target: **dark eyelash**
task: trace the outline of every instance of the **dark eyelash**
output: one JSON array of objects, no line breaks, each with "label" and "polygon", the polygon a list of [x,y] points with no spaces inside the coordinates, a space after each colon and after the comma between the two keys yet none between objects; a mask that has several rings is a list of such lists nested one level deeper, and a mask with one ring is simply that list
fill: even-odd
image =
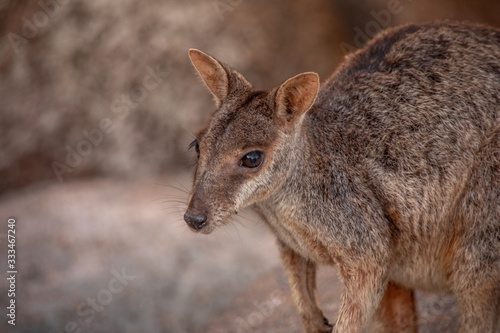
[{"label": "dark eyelash", "polygon": [[189,144],[188,150],[192,148],[197,146],[198,145],[198,141],[195,139],[194,141]]}]

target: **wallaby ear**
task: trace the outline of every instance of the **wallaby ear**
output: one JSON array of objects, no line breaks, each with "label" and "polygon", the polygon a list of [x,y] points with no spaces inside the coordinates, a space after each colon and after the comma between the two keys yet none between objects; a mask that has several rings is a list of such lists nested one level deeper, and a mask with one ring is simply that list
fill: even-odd
[{"label": "wallaby ear", "polygon": [[285,81],[278,89],[275,100],[276,116],[278,119],[283,120],[285,124],[292,124],[311,108],[317,96],[320,85],[318,73],[310,72],[299,74]]},{"label": "wallaby ear", "polygon": [[190,60],[204,82],[213,95],[215,100],[216,106],[219,107],[224,99],[229,94],[229,79],[228,74],[220,62],[214,58],[197,49],[190,49],[189,54]]}]

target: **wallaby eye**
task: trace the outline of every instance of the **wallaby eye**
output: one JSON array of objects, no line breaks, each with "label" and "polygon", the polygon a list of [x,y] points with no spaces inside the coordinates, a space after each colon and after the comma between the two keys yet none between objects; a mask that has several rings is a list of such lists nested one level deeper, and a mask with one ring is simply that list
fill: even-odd
[{"label": "wallaby eye", "polygon": [[192,142],[191,142],[188,149],[190,149],[194,147],[195,147],[196,152],[199,156],[200,152],[200,149],[198,141],[196,139]]},{"label": "wallaby eye", "polygon": [[262,163],[264,158],[264,154],[260,151],[253,151],[248,153],[240,160],[239,165],[240,166],[248,168],[255,168],[259,167]]}]

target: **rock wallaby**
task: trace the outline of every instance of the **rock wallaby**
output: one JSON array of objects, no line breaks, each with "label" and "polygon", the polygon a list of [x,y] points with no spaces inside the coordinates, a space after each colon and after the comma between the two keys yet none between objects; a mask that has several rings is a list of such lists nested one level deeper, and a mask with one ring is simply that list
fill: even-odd
[{"label": "rock wallaby", "polygon": [[[479,25],[441,22],[427,25],[409,25],[382,32],[360,50],[348,56],[340,67],[321,87],[317,73],[308,72],[292,77],[270,92],[257,90],[240,74],[225,64],[198,50],[189,50],[190,60],[215,99],[216,109],[206,126],[198,132],[192,145],[198,156],[193,185],[184,219],[192,230],[207,234],[230,221],[232,216],[245,207],[254,209],[276,235],[295,304],[307,332],[361,332],[366,326],[373,332],[418,332],[413,290],[443,291],[455,294],[459,308],[461,333],[500,332],[500,30]],[[340,309],[334,325],[329,323],[318,306],[315,295],[315,273],[318,265],[336,265],[344,287]]]}]

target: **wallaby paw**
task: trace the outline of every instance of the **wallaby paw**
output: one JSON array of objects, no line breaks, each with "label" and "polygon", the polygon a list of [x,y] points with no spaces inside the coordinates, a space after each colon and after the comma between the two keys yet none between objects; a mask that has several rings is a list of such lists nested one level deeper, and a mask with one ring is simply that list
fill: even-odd
[{"label": "wallaby paw", "polygon": [[333,331],[333,325],[332,323],[331,325],[326,317],[323,317],[324,325],[324,329],[321,331],[319,332],[324,332],[329,333]]},{"label": "wallaby paw", "polygon": [[313,321],[309,321],[305,322],[306,330],[307,333],[331,333],[333,329],[333,325],[329,323],[329,321],[324,317],[319,317],[319,318]]}]

